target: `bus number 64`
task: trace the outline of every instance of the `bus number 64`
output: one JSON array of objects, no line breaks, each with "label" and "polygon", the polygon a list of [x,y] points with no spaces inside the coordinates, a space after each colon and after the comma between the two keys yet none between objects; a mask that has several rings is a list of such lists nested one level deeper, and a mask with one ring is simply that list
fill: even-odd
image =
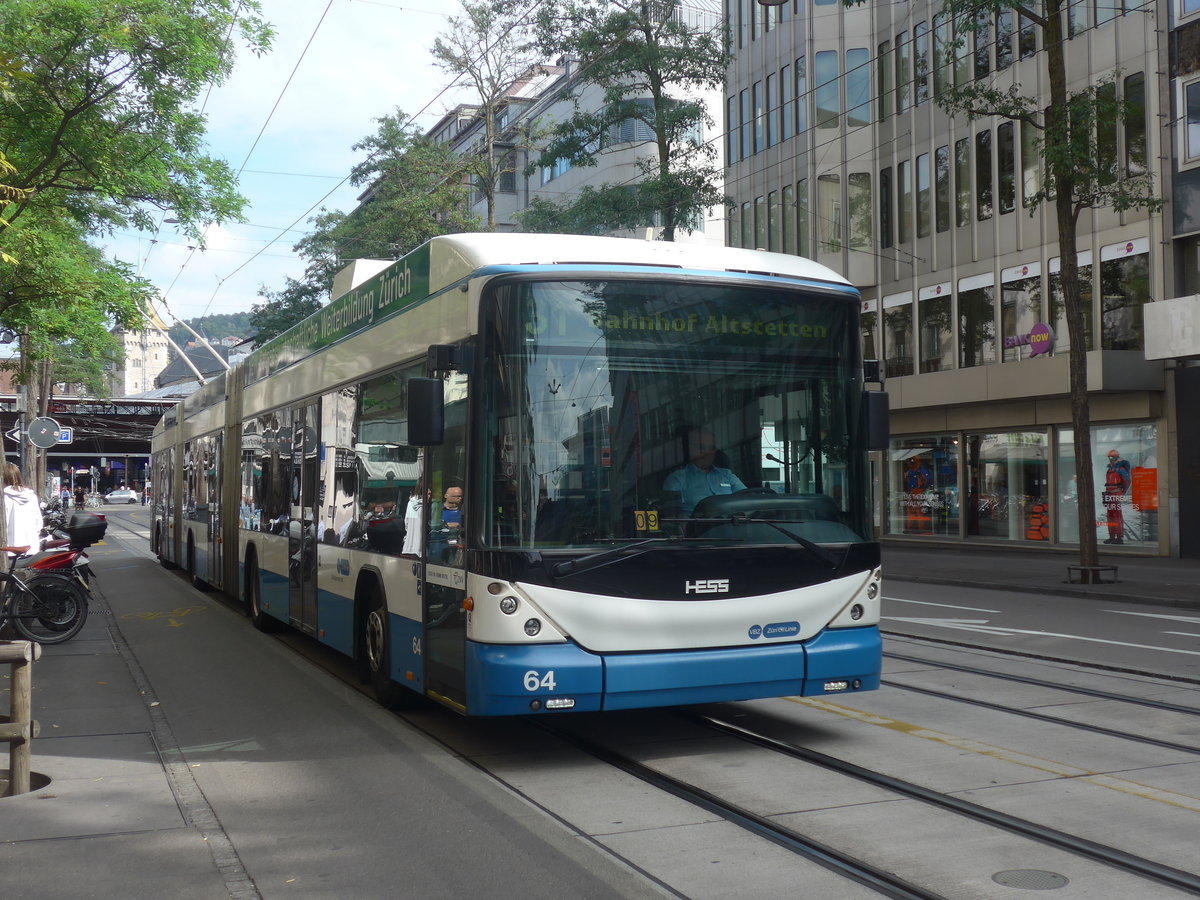
[{"label": "bus number 64", "polygon": [[551,669],[543,674],[531,669],[524,674],[524,685],[526,690],[532,692],[541,688],[552,691],[556,688],[555,672]]}]

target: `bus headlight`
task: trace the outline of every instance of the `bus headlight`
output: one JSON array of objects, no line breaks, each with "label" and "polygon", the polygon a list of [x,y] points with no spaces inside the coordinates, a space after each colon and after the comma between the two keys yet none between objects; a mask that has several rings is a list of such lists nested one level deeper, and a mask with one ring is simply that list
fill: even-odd
[{"label": "bus headlight", "polygon": [[860,620],[863,616],[865,611],[862,605],[855,603],[850,610],[850,618],[855,621]]},{"label": "bus headlight", "polygon": [[533,637],[539,634],[542,626],[540,620],[532,618],[525,622],[524,626],[524,630],[527,636]]},{"label": "bus headlight", "polygon": [[519,604],[517,598],[510,596],[504,596],[499,603],[499,607],[502,612],[508,615],[512,615],[517,611]]},{"label": "bus headlight", "polygon": [[866,591],[868,599],[875,600],[879,593],[879,583],[876,581],[872,581],[868,586]]}]

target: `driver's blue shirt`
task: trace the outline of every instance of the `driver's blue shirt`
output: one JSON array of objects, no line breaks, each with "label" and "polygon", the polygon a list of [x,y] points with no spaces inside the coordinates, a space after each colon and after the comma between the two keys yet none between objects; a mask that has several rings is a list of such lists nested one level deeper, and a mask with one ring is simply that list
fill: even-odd
[{"label": "driver's blue shirt", "polygon": [[746,489],[738,477],[728,469],[714,466],[706,472],[693,463],[669,474],[664,483],[665,490],[679,493],[681,498],[681,514],[689,517],[698,503],[709,496],[718,495],[726,495]]}]

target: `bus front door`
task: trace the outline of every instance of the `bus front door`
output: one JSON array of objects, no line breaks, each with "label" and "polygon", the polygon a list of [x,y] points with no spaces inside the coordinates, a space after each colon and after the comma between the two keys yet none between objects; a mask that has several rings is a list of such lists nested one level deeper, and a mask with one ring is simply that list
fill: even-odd
[{"label": "bus front door", "polygon": [[292,409],[292,424],[291,511],[289,525],[289,618],[292,625],[308,634],[315,634],[317,629],[316,574],[317,509],[318,439],[319,416],[318,405],[314,403]]}]

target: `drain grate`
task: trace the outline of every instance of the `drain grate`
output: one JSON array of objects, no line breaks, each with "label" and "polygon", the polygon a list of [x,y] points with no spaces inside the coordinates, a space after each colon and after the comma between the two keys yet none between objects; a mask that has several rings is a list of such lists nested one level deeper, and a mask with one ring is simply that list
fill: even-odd
[{"label": "drain grate", "polygon": [[1069,883],[1069,879],[1058,873],[1042,870],[1025,870],[1019,869],[1002,871],[994,874],[991,879],[999,884],[1008,887],[1029,890],[1051,890],[1063,887]]}]

